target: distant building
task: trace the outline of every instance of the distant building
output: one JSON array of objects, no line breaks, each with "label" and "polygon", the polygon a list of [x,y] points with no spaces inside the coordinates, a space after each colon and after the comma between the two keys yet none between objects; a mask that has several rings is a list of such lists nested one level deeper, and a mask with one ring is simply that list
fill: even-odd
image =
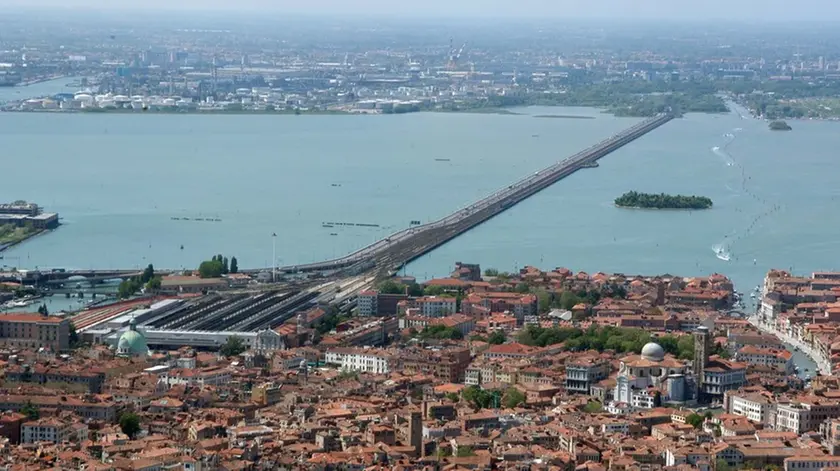
[{"label": "distant building", "polygon": [[195,276],[166,276],[161,279],[161,285],[160,292],[167,294],[192,293],[200,293],[210,291],[227,289],[229,285],[228,281],[223,278],[202,278]]},{"label": "distant building", "polygon": [[737,351],[735,358],[737,361],[744,362],[751,365],[766,366],[788,374],[793,374],[795,367],[793,361],[793,356],[791,352],[785,349],[772,349],[758,348],[750,346],[746,346]]},{"label": "distant building", "polygon": [[454,270],[451,277],[463,281],[482,281],[481,269],[479,264],[468,264],[460,262],[456,262]]},{"label": "distant building", "polygon": [[0,315],[0,344],[21,348],[49,348],[55,351],[69,350],[70,323],[69,319],[52,316],[46,316],[39,314],[22,314],[12,314]]},{"label": "distant building", "polygon": [[610,373],[610,363],[599,358],[588,357],[569,359],[566,364],[566,375],[564,383],[566,391],[570,393],[575,393],[590,394],[590,390],[593,385],[607,378]]},{"label": "distant building", "polygon": [[418,298],[403,300],[398,303],[398,313],[404,316],[409,309],[415,309],[419,310],[419,314],[426,317],[444,317],[457,313],[457,300],[453,297],[426,296]]},{"label": "distant building", "polygon": [[148,355],[149,351],[145,337],[142,333],[137,330],[136,325],[136,321],[133,317],[129,323],[129,329],[121,335],[117,345],[117,355],[124,357],[144,357]]},{"label": "distant building", "polygon": [[654,408],[665,402],[687,402],[690,398],[690,393],[687,386],[686,377],[688,366],[672,357],[666,357],[664,349],[656,343],[649,343],[644,346],[640,355],[632,355],[622,359],[614,393],[614,401],[609,408],[614,411]]},{"label": "distant building", "polygon": [[338,347],[327,350],[325,357],[326,364],[335,366],[342,370],[349,371],[356,371],[366,373],[384,374],[390,372],[390,362],[393,360],[391,355],[381,350],[374,349],[350,348]]},{"label": "distant building", "polygon": [[42,442],[48,442],[58,444],[64,442],[77,442],[87,438],[87,427],[82,424],[63,420],[57,417],[47,417],[24,423],[21,428],[21,443],[26,444],[32,444]]},{"label": "distant building", "polygon": [[281,385],[270,383],[265,383],[252,388],[251,401],[263,407],[272,405],[282,401],[284,395],[282,389]]},{"label": "distant building", "polygon": [[365,317],[376,316],[378,313],[378,300],[379,292],[375,290],[369,290],[360,292],[357,298],[357,309],[359,315]]}]

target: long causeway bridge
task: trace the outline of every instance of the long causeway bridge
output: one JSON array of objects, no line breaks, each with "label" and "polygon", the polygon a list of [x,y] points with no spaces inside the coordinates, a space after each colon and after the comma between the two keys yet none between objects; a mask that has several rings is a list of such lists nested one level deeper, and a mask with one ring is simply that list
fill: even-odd
[{"label": "long causeway bridge", "polygon": [[280,271],[286,273],[347,271],[358,273],[375,270],[382,274],[392,271],[477,226],[582,168],[591,167],[601,158],[643,136],[673,119],[674,114],[664,113],[645,120],[601,142],[537,172],[437,221],[399,231],[377,242],[341,258],[314,263],[281,267]]}]

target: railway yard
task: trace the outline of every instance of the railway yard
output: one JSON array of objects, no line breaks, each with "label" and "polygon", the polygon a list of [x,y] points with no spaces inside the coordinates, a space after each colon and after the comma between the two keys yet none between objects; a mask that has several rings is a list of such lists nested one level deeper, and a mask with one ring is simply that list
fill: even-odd
[{"label": "railway yard", "polygon": [[113,342],[132,321],[146,333],[150,343],[160,347],[170,347],[184,345],[215,347],[232,335],[248,339],[258,333],[273,330],[294,319],[297,314],[315,307],[335,306],[344,313],[354,307],[356,294],[360,291],[369,288],[374,281],[373,277],[358,276],[335,281],[329,281],[311,287],[289,286],[278,286],[275,290],[249,291],[244,290],[200,295],[160,296],[118,303],[102,307],[85,310],[73,317],[74,324],[83,340]]}]

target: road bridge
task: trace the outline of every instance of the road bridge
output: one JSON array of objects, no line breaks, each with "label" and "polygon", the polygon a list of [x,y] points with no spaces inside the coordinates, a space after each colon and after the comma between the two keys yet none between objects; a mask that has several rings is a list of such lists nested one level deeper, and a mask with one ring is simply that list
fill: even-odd
[{"label": "road bridge", "polygon": [[377,242],[341,258],[314,263],[282,267],[278,270],[284,273],[326,272],[345,270],[361,272],[375,268],[379,270],[386,268],[390,270],[419,257],[475,227],[582,168],[597,166],[597,160],[641,137],[675,118],[671,113],[664,113],[645,120],[609,138],[499,190],[488,196],[437,221],[399,231]]}]

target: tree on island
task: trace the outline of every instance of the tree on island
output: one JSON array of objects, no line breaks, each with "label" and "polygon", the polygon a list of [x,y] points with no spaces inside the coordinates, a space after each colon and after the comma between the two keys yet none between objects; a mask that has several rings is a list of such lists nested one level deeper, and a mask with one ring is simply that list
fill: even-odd
[{"label": "tree on island", "polygon": [[668,195],[664,193],[656,194],[642,193],[634,191],[630,191],[615,199],[614,203],[620,207],[626,207],[656,209],[706,209],[711,208],[713,204],[712,200],[706,197],[698,196],[672,195]]},{"label": "tree on island", "polygon": [[772,121],[769,125],[769,129],[773,131],[789,131],[793,128],[786,122],[781,120]]}]

